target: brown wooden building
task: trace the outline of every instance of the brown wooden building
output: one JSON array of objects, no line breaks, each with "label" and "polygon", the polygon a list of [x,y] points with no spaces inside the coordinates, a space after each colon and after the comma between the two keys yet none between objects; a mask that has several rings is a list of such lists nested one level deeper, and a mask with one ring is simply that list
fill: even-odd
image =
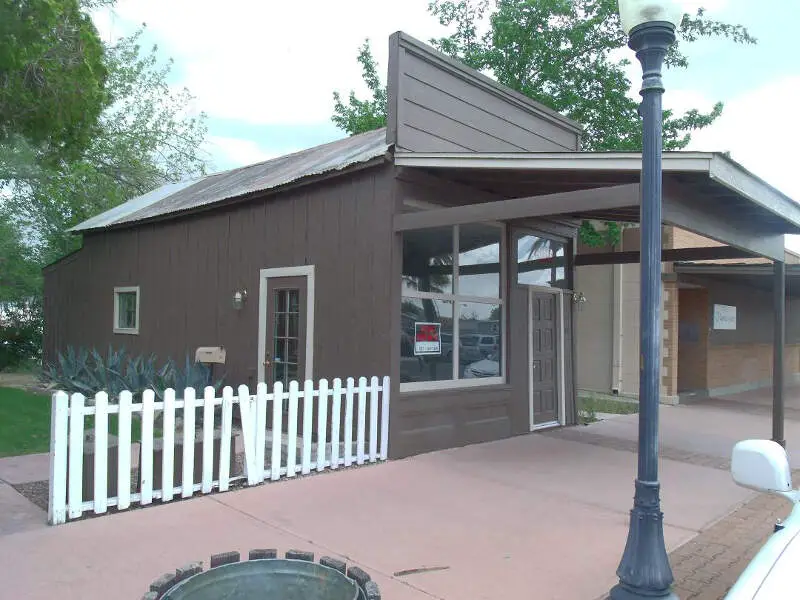
[{"label": "brown wooden building", "polygon": [[[390,40],[388,127],[273,160],[161,188],[74,227],[84,236],[82,249],[45,269],[45,359],[68,346],[125,346],[129,351],[180,357],[202,345],[225,347],[227,384],[390,374],[392,381],[390,455],[394,457],[500,438],[575,422],[575,366],[573,279],[576,230],[582,218],[637,221],[639,206],[639,156],[580,152],[581,126],[398,32]],[[707,162],[674,169],[665,179],[664,221],[726,243],[742,252],[783,261],[783,234],[800,232],[800,207],[722,155],[708,155]],[[441,337],[432,349],[416,342],[419,323],[433,323]]]}]

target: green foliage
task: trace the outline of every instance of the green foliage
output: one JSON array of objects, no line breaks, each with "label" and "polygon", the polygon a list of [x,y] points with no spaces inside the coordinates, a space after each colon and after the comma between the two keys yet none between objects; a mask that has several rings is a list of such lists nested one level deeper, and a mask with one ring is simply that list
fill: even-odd
[{"label": "green foliage", "polygon": [[372,55],[370,44],[368,38],[359,50],[357,60],[362,68],[362,75],[365,83],[371,94],[371,98],[367,100],[359,100],[353,90],[349,93],[348,104],[344,104],[339,92],[333,92],[334,104],[334,114],[331,119],[338,127],[349,134],[354,135],[377,129],[386,125],[386,112],[387,92],[378,74],[378,66]]},{"label": "green foliage", "polygon": [[41,358],[42,336],[42,308],[41,303],[37,298],[27,300],[4,303],[0,308],[0,371],[13,369],[17,369]]},{"label": "green foliage", "polygon": [[34,250],[23,242],[21,234],[10,215],[0,207],[0,306],[8,302],[21,302],[37,293],[41,286],[41,275],[37,257]]},{"label": "green foliage", "polygon": [[582,242],[588,246],[593,247],[597,247],[614,246],[620,242],[622,234],[622,229],[619,223],[611,222],[606,222],[604,229],[599,230],[589,221],[583,221],[579,229],[579,237]]},{"label": "green foliage", "polygon": [[[623,71],[629,60],[615,57],[614,52],[627,44],[626,36],[620,28],[616,0],[445,0],[432,0],[430,10],[442,24],[455,30],[451,35],[432,41],[437,48],[476,69],[490,72],[501,83],[581,123],[584,127],[583,149],[593,151],[639,151],[642,145],[638,102],[627,95],[632,85]],[[709,19],[701,8],[695,15],[684,15],[678,30],[678,43],[671,48],[666,61],[668,67],[688,67],[688,59],[681,49],[687,43],[703,38],[725,38],[737,43],[752,44],[756,41],[743,27]],[[664,110],[664,146],[666,150],[683,149],[689,144],[692,131],[706,127],[721,114],[722,104],[718,103],[709,113],[691,110],[678,117]],[[479,34],[478,26],[486,17],[489,22],[489,31]]]},{"label": "green foliage", "polygon": [[79,152],[91,139],[97,119],[110,100],[104,87],[107,75],[104,46],[85,8],[95,6],[91,2],[84,6],[77,0],[36,0],[14,1],[6,0],[0,4],[0,92],[0,142],[35,146],[47,158],[56,158]]},{"label": "green foliage", "polygon": [[187,91],[173,92],[168,84],[171,62],[160,66],[156,46],[145,53],[138,43],[141,32],[122,40],[106,52],[109,71],[107,90],[113,105],[101,115],[95,134],[83,154],[77,159],[62,163],[56,168],[42,168],[35,178],[11,184],[12,196],[6,203],[9,211],[15,215],[17,227],[30,232],[43,263],[51,262],[80,247],[80,238],[65,231],[71,226],[167,182],[173,182],[205,172],[205,158],[201,153],[200,146],[206,134],[205,115],[188,116],[192,96]]}]

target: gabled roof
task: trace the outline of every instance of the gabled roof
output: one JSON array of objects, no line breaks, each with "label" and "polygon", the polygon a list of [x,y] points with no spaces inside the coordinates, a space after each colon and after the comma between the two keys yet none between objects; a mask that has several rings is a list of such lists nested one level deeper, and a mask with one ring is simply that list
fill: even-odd
[{"label": "gabled roof", "polygon": [[182,182],[168,184],[126,202],[79,224],[68,231],[82,232],[146,220],[189,211],[246,195],[273,189],[311,177],[345,169],[356,164],[364,163],[383,156],[389,147],[386,141],[386,129],[381,129],[357,135],[259,163]]}]

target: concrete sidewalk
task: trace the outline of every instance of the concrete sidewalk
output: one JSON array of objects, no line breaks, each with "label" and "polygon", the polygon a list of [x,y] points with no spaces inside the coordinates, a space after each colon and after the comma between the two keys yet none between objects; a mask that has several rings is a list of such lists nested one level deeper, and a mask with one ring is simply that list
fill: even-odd
[{"label": "concrete sidewalk", "polygon": [[[171,568],[227,550],[246,551],[253,547],[301,548],[344,558],[365,568],[380,584],[386,599],[487,599],[518,595],[567,600],[596,598],[610,588],[626,537],[636,458],[634,453],[543,435],[528,436],[426,455],[373,467],[353,469],[96,518],[57,527],[43,527],[0,537],[0,560],[7,594],[32,599],[103,599],[112,587],[119,598],[139,598],[150,581]],[[735,486],[725,470],[665,459],[662,465],[667,544],[673,550],[755,495]]]},{"label": "concrete sidewalk", "polygon": [[[459,600],[521,595],[546,599],[601,599],[616,581],[614,574],[626,539],[636,465],[637,415],[623,415],[584,427],[569,428],[420,456],[401,461],[309,477],[89,519],[58,527],[45,526],[45,513],[14,492],[12,484],[46,478],[49,461],[46,455],[0,460],[0,500],[0,557],[7,594],[28,598],[104,598],[113,586],[120,598],[139,598],[150,581],[168,569],[230,549],[245,552],[254,547],[298,548],[340,557],[365,569],[381,584],[386,600],[437,598]],[[752,408],[749,395],[732,402],[712,401],[689,406],[663,407],[661,414],[661,469],[666,540],[681,600],[720,600],[770,533],[776,519],[788,515],[789,503],[735,487],[728,472],[732,444],[747,437],[770,437],[770,415]],[[800,434],[800,423],[787,414],[786,433],[790,453]],[[16,522],[6,516],[9,505],[21,516]]]}]

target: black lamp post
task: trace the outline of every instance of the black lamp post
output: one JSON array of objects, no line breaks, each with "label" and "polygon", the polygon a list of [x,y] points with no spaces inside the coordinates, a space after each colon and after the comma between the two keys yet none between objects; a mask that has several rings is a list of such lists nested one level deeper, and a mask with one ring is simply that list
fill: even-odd
[{"label": "black lamp post", "polygon": [[635,51],[643,69],[640,114],[643,120],[643,138],[641,184],[641,248],[640,361],[638,470],[635,486],[635,494],[627,542],[617,573],[620,581],[610,592],[611,600],[664,599],[678,600],[671,590],[673,576],[666,550],[663,532],[663,514],[660,507],[658,472],[658,422],[660,383],[661,302],[662,138],[662,96],[664,90],[661,77],[661,69],[666,52],[675,39],[675,29],[682,16],[682,11],[674,0],[618,0],[622,27],[629,37],[629,47]]}]

